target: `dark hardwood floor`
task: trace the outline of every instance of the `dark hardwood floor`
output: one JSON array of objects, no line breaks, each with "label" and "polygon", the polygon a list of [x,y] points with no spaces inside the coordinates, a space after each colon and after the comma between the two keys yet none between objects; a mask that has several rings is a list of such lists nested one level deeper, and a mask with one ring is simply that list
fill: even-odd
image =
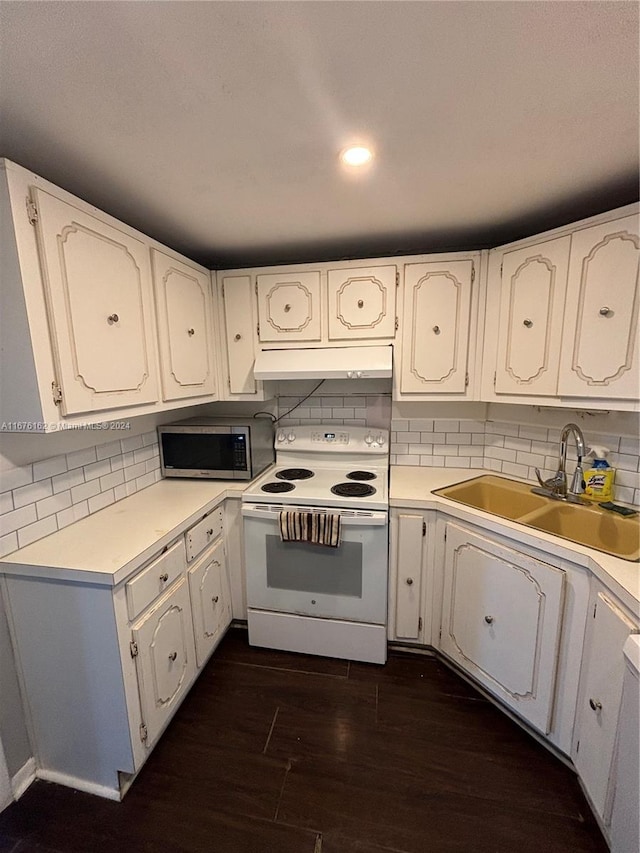
[{"label": "dark hardwood floor", "polygon": [[122,803],[115,803],[44,782],[35,782],[20,800],[0,815],[0,853],[69,853],[206,851],[212,853],[455,853],[595,852],[607,849],[572,772],[463,681],[433,658],[394,653],[383,667],[249,648],[244,630],[231,629],[201,675]]}]

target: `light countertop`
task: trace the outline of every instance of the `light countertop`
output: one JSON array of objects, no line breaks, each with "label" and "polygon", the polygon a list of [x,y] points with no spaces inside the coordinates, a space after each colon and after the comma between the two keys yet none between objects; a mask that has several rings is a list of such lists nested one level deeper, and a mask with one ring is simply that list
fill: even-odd
[{"label": "light countertop", "polygon": [[640,619],[640,563],[621,559],[504,518],[431,494],[435,490],[486,474],[497,475],[493,471],[463,468],[434,468],[414,466],[392,466],[390,481],[390,507],[407,507],[426,510],[431,509],[446,511],[451,518],[481,526],[486,531],[511,538],[516,542],[535,548],[556,558],[587,569],[602,581],[605,586],[621,600],[636,617]]}]

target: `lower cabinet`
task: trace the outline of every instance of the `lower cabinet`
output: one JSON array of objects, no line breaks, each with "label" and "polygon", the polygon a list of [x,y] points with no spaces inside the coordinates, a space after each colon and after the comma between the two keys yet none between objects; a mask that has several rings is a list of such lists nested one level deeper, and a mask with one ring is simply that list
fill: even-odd
[{"label": "lower cabinet", "polygon": [[[630,633],[638,633],[638,628],[604,589],[594,585],[591,607],[591,617],[587,626],[585,655],[582,668],[575,732],[573,759],[584,787],[596,812],[606,826],[609,822],[610,804],[615,784],[615,776],[612,766],[621,705],[625,667],[623,648]],[[633,722],[637,731],[638,719]]]},{"label": "lower cabinet", "polygon": [[549,731],[553,705],[563,604],[564,572],[539,560],[498,543],[457,524],[447,522],[444,567],[444,582],[440,650],[509,707],[546,735]]},{"label": "lower cabinet", "polygon": [[231,622],[231,596],[226,566],[224,542],[221,537],[206,555],[188,570],[188,578],[193,617],[197,664],[199,668],[204,664]]},{"label": "lower cabinet", "polygon": [[424,644],[430,642],[430,620],[424,617],[424,602],[427,583],[427,537],[428,523],[431,513],[424,513],[407,509],[398,509],[391,512],[389,602],[389,639],[407,644]]}]

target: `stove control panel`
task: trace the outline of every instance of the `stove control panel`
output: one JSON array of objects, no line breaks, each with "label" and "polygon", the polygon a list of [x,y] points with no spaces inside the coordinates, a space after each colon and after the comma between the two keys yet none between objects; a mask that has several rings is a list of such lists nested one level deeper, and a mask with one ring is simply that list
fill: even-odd
[{"label": "stove control panel", "polygon": [[331,452],[348,453],[384,454],[388,452],[389,435],[388,430],[358,426],[336,426],[320,424],[312,424],[278,429],[275,436],[275,446],[276,450]]},{"label": "stove control panel", "polygon": [[349,445],[349,433],[345,432],[328,431],[319,431],[311,433],[311,441],[315,443],[320,442],[330,445]]}]

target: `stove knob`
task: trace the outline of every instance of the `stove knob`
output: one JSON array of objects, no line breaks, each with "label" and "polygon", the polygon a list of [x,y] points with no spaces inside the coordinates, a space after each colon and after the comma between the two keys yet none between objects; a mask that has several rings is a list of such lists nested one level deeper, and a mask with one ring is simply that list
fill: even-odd
[{"label": "stove knob", "polygon": [[362,376],[362,371],[356,371],[356,374],[355,374],[357,378],[361,378]]},{"label": "stove knob", "polygon": [[365,443],[369,446],[373,443],[374,439],[375,438],[369,432],[365,437]]},{"label": "stove knob", "polygon": [[385,437],[383,434],[379,434],[376,439],[378,444],[381,446],[383,445],[385,441]]},{"label": "stove knob", "polygon": [[277,440],[278,442],[282,442],[286,439],[286,435],[284,432],[280,431],[277,436]]},{"label": "stove knob", "polygon": [[293,433],[289,433],[287,437],[288,442],[293,442],[295,439],[295,434]]},{"label": "stove knob", "polygon": [[353,378],[353,372],[351,371],[347,371],[347,378]]}]

